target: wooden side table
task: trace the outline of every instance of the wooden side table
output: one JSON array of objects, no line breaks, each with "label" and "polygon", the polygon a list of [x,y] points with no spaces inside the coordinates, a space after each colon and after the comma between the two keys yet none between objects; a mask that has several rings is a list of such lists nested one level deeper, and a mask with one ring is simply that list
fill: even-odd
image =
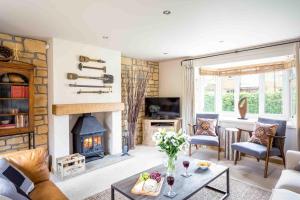
[{"label": "wooden side table", "polygon": [[229,160],[234,160],[234,152],[232,148],[231,149],[231,144],[237,142],[237,134],[239,130],[236,128],[225,128],[225,152],[224,157]]}]

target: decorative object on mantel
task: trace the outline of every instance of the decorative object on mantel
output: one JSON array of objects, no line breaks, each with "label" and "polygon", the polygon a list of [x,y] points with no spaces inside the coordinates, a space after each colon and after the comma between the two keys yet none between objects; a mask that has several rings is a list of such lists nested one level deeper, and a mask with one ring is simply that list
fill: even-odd
[{"label": "decorative object on mantel", "polygon": [[66,176],[81,172],[85,170],[85,156],[82,155],[78,153],[76,153],[74,154],[58,158],[57,159],[57,171],[61,178],[62,179]]},{"label": "decorative object on mantel", "polygon": [[82,62],[92,62],[105,63],[105,61],[100,59],[92,59],[86,56],[79,56],[79,61]]},{"label": "decorative object on mantel", "polygon": [[14,56],[13,55],[13,50],[9,48],[4,46],[0,46],[0,61],[5,62],[7,62],[13,60]]},{"label": "decorative object on mantel", "polygon": [[100,70],[104,72],[105,74],[106,72],[106,66],[102,67],[98,68],[100,67],[97,67],[85,66],[81,63],[80,62],[78,66],[79,70],[85,69],[89,69]]},{"label": "decorative object on mantel", "polygon": [[114,80],[113,76],[109,74],[105,74],[101,77],[97,77],[85,76],[81,76],[75,73],[67,73],[67,79],[71,80],[84,79],[90,79],[99,80],[103,80],[103,83],[108,83],[106,84],[113,83],[114,81]]},{"label": "decorative object on mantel", "polygon": [[238,106],[239,112],[241,117],[239,119],[247,120],[246,119],[248,118],[245,118],[247,111],[247,97],[242,97],[244,98],[241,98],[238,104]]},{"label": "decorative object on mantel", "polygon": [[103,88],[112,89],[112,86],[110,85],[102,85],[104,86],[96,85],[83,85],[73,84],[69,84],[70,87],[81,87],[96,88]]},{"label": "decorative object on mantel", "polygon": [[125,72],[125,79],[128,80],[125,84],[125,92],[127,96],[127,102],[126,113],[127,123],[129,135],[129,142],[130,140],[129,146],[132,150],[134,148],[135,144],[135,135],[136,125],[139,113],[145,94],[148,83],[149,76],[149,72],[137,71],[131,70],[129,70]]},{"label": "decorative object on mantel", "polygon": [[103,90],[95,91],[84,91],[80,90],[76,93],[79,94],[86,94],[90,93],[93,94],[91,93],[96,94],[110,93],[113,91],[101,91]]}]

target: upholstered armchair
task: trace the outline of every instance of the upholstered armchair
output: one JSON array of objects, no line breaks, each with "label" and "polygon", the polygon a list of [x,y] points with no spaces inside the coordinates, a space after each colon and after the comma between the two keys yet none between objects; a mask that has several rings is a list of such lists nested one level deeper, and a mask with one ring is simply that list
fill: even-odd
[{"label": "upholstered armchair", "polygon": [[196,135],[197,129],[199,125],[196,123],[196,125],[192,125],[192,124],[189,125],[190,129],[189,154],[190,157],[191,155],[191,151],[192,145],[196,145],[196,149],[198,149],[198,145],[214,146],[218,148],[218,160],[220,160],[220,145],[219,128],[218,123],[219,115],[217,114],[197,114],[196,117],[196,122],[198,118],[210,119],[214,119],[217,121],[215,130],[216,136],[202,135]]},{"label": "upholstered armchair", "polygon": [[277,124],[278,126],[275,135],[267,135],[268,137],[268,145],[266,146],[260,144],[249,142],[240,142],[241,134],[242,131],[248,132],[250,137],[252,136],[253,131],[251,131],[239,129],[237,140],[238,142],[231,145],[233,150],[235,150],[235,161],[234,163],[236,166],[238,158],[240,157],[240,153],[242,153],[256,157],[258,162],[261,159],[265,159],[265,164],[264,177],[267,178],[268,174],[268,169],[269,157],[274,156],[278,156],[282,157],[284,166],[285,168],[285,162],[284,147],[286,128],[286,121],[282,120],[277,120],[264,118],[260,118],[259,117],[258,122],[268,124]]}]

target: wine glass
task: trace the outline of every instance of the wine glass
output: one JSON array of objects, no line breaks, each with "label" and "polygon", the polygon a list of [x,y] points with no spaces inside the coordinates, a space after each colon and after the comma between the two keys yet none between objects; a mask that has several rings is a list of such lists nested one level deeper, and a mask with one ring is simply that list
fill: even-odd
[{"label": "wine glass", "polygon": [[191,163],[187,160],[184,160],[183,163],[183,165],[185,169],[185,173],[181,175],[185,177],[189,177],[192,175],[188,173],[188,168],[190,164]]},{"label": "wine glass", "polygon": [[167,194],[167,196],[172,198],[176,196],[176,194],[173,190],[173,187],[175,180],[174,176],[170,175],[168,176],[167,177],[167,182],[169,186],[169,190]]}]

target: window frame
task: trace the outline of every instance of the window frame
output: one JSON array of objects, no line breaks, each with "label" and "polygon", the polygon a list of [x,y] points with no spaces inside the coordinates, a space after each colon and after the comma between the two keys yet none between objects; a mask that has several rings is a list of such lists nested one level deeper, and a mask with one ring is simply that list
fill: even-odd
[{"label": "window frame", "polygon": [[[282,97],[288,97],[282,99],[282,114],[273,114],[265,113],[265,73],[258,74],[259,78],[259,109],[258,114],[247,113],[247,118],[257,118],[257,116],[274,118],[278,119],[293,120],[291,110],[291,97],[292,93],[291,88],[291,71],[293,68],[285,70],[282,70],[283,75],[282,82]],[[233,76],[235,81],[234,94],[234,112],[222,111],[222,94],[221,79],[220,75],[215,77],[216,81],[215,88],[216,93],[215,102],[215,107],[216,113],[220,113],[221,116],[226,117],[238,117],[239,115],[238,109],[238,105],[240,93],[240,84],[241,76]],[[204,84],[202,84],[203,78],[198,75],[199,79],[196,81],[196,85],[197,90],[195,93],[197,97],[195,102],[201,102],[201,105],[204,105],[204,94],[197,95],[198,91],[204,92]],[[204,107],[195,105],[196,107],[196,111],[199,111],[203,113],[210,113],[208,112],[204,112]]]}]

